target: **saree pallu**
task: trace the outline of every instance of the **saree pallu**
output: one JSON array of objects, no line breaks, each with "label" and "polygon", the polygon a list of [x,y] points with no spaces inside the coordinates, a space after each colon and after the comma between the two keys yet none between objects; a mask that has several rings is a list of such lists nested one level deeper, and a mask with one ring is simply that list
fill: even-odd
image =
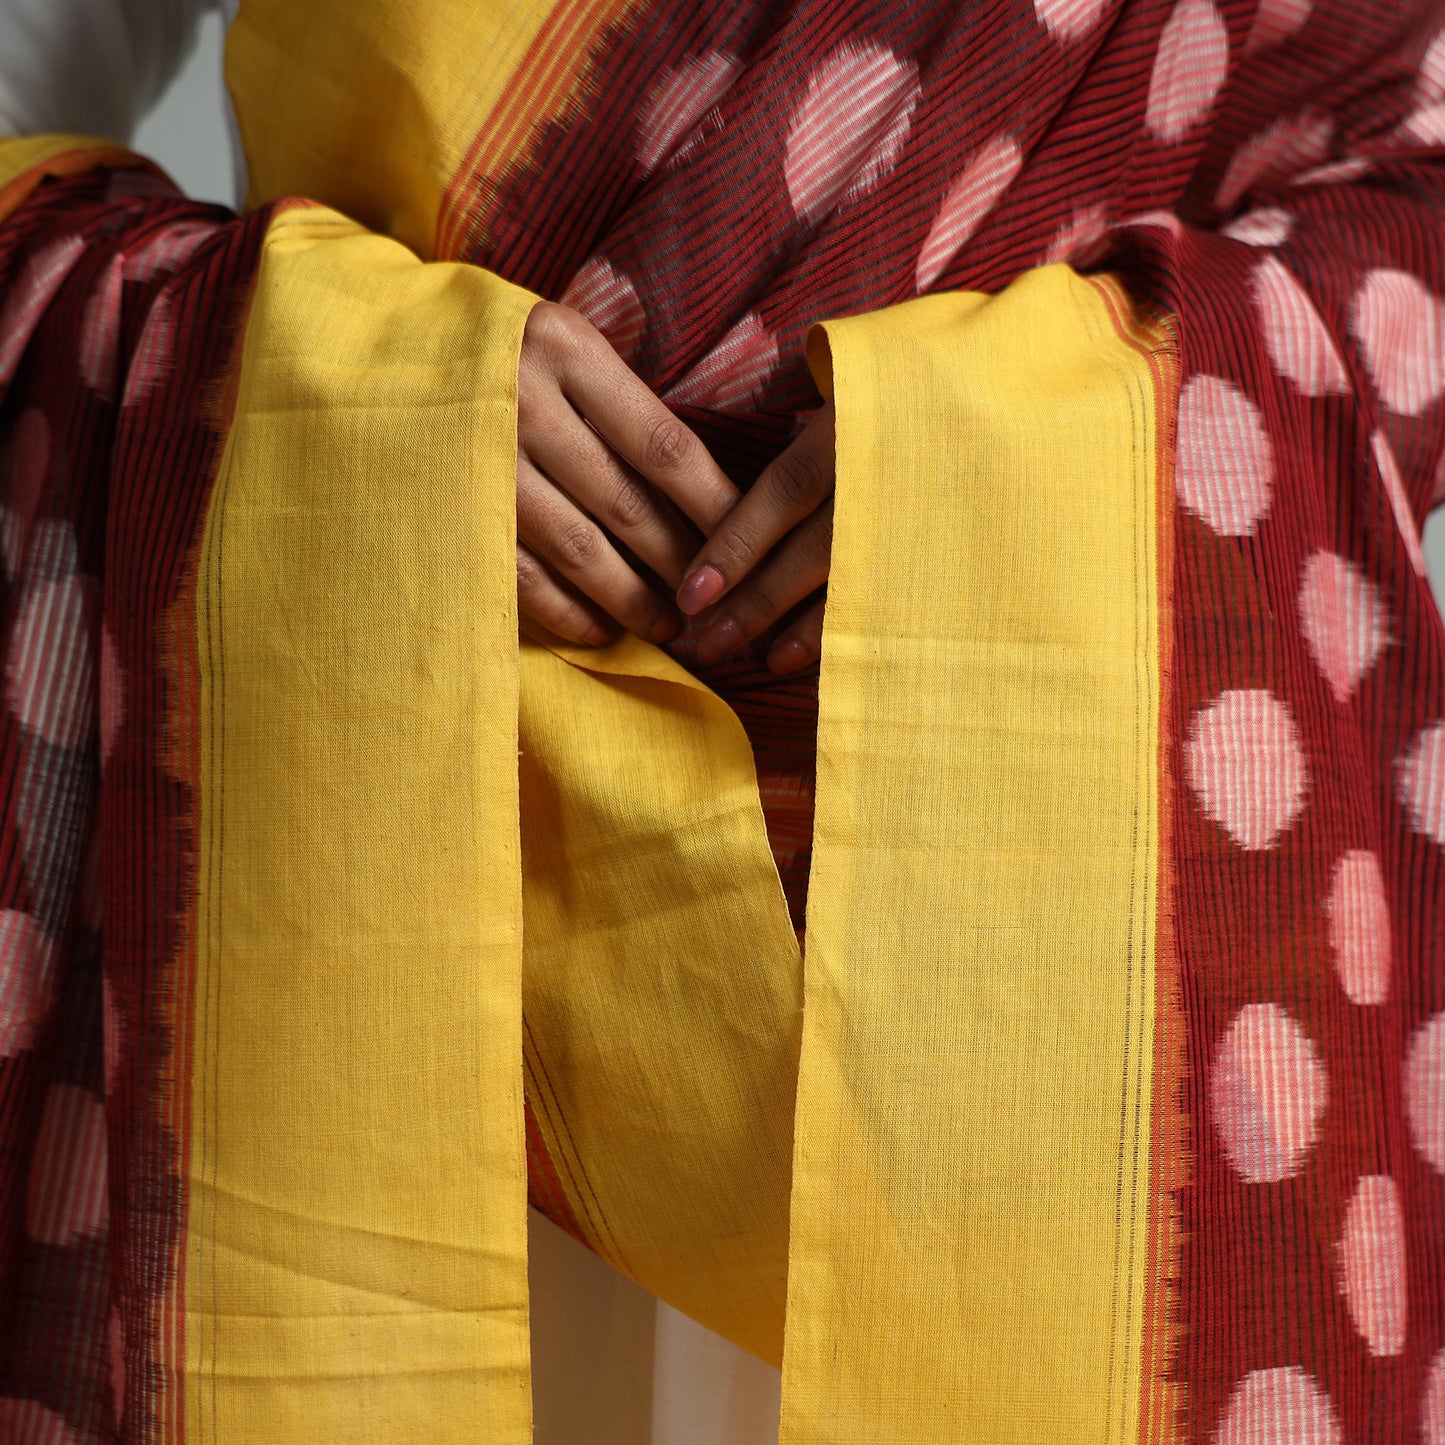
[{"label": "saree pallu", "polygon": [[[0,723],[0,1437],[21,1442],[526,1440],[526,1196],[625,1273],[784,1370],[783,1438],[793,1445],[929,1442],[1445,1442],[1445,633],[1427,587],[1418,532],[1445,476],[1445,28],[1437,8],[1173,0],[992,0],[974,7],[635,3],[290,5],[245,0],[227,54],[253,191],[245,218],[185,202],[139,160],[83,140],[44,137],[0,149],[5,710]],[[569,298],[746,482],[826,394],[837,407],[836,520],[820,678],[776,686],[748,659],[703,676],[633,638],[596,653],[517,633],[513,545],[516,356],[535,295]]]}]

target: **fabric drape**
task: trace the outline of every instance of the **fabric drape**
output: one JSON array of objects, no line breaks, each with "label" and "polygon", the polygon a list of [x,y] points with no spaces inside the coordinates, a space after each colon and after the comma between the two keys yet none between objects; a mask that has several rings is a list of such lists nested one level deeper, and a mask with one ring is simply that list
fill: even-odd
[{"label": "fabric drape", "polygon": [[[227,57],[253,190],[245,217],[187,203],[133,156],[68,137],[0,149],[5,710],[0,1059],[0,1426],[23,1440],[526,1439],[526,1196],[615,1267],[784,1370],[782,1440],[1263,1441],[1286,1419],[1300,1442],[1445,1440],[1445,969],[1445,638],[1418,544],[1445,450],[1439,12],[1217,3],[743,6],[715,13],[657,3],[287,5],[246,0]],[[577,304],[746,483],[828,394],[838,414],[836,535],[820,677],[778,685],[751,655],[709,671],[630,639],[597,653],[518,633],[512,568],[516,355],[535,295]]]}]

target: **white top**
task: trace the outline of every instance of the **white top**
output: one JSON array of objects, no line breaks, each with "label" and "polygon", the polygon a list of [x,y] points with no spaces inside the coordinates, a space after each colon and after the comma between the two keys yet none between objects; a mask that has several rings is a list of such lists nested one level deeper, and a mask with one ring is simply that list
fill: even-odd
[{"label": "white top", "polygon": [[0,0],[0,134],[66,132],[100,136],[128,144],[139,120],[174,76],[192,48],[198,16],[219,0]]}]

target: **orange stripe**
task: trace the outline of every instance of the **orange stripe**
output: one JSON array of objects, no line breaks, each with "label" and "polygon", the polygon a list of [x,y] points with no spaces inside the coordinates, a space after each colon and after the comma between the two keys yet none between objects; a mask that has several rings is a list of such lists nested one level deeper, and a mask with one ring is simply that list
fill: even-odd
[{"label": "orange stripe", "polygon": [[1170,839],[1172,797],[1169,750],[1173,733],[1173,702],[1168,682],[1171,673],[1173,574],[1173,453],[1178,384],[1172,321],[1167,315],[1144,316],[1111,277],[1094,278],[1119,335],[1141,353],[1150,365],[1157,416],[1156,445],[1157,509],[1160,709],[1158,774],[1160,827],[1156,932],[1155,1017],[1149,1160],[1150,1176],[1140,1377],[1139,1445],[1168,1445],[1184,1438],[1184,1385],[1176,1378],[1177,1350],[1182,1328],[1178,1311],[1183,1237],[1178,1198],[1190,1175],[1188,1116],[1183,1094],[1187,1067],[1185,1017],[1174,937]]},{"label": "orange stripe", "polygon": [[[163,1365],[170,1372],[164,1388],[154,1393],[161,1439],[174,1445],[185,1445],[185,1370],[186,1231],[190,1212],[188,1183],[192,1168],[192,1114],[195,1008],[196,909],[193,902],[182,917],[174,967],[176,985],[171,1001],[172,1046],[166,1088],[165,1122],[177,1144],[177,1170],[181,1193],[178,1206],[181,1219],[167,1287],[158,1303],[157,1325]],[[193,801],[200,797],[199,675],[196,630],[196,594],[199,554],[189,559],[185,575],[168,617],[162,662],[169,674],[173,702],[164,766],[185,785]]]},{"label": "orange stripe", "polygon": [[557,113],[582,74],[582,59],[588,46],[603,26],[631,7],[632,0],[563,0],[539,31],[506,91],[506,98],[482,126],[445,194],[438,218],[436,256],[440,259],[453,259],[460,253],[463,240],[476,234],[486,224],[486,208],[491,198],[484,181],[498,178],[520,151],[537,126]]},{"label": "orange stripe", "polygon": [[[189,1188],[192,1166],[196,1002],[197,910],[195,898],[180,920],[174,967],[176,986],[170,1001],[171,1054],[163,1117],[176,1142],[180,1224],[168,1285],[157,1306],[157,1331],[162,1344],[162,1358],[173,1370],[165,1388],[154,1393],[161,1439],[174,1445],[185,1443],[185,1310],[188,1255],[186,1233],[190,1216]],[[166,670],[172,701],[163,736],[161,766],[185,786],[192,801],[192,826],[198,826],[201,783],[201,700],[197,627],[197,596],[201,555],[199,545],[188,561],[178,591],[165,622],[165,641],[159,650],[160,664]],[[250,303],[249,295],[238,320],[230,360],[204,403],[208,422],[223,434],[231,425],[240,375],[242,346]],[[276,212],[314,205],[309,201],[287,201],[275,207]]]},{"label": "orange stripe", "polygon": [[543,25],[506,90],[503,101],[479,130],[445,195],[438,223],[438,257],[451,255],[439,242],[453,243],[458,226],[467,224],[466,207],[477,203],[477,183],[486,165],[497,171],[510,157],[505,147],[513,134],[526,107],[534,108],[548,69],[555,64],[555,55],[578,11],[588,0],[565,0]]},{"label": "orange stripe", "polygon": [[1173,454],[1178,385],[1170,317],[1144,318],[1112,282],[1102,287],[1121,336],[1137,347],[1150,364],[1157,415],[1158,563],[1160,713],[1159,728],[1159,841],[1155,997],[1155,1044],[1151,1098],[1149,1210],[1140,1376],[1139,1445],[1167,1445],[1183,1438],[1184,1389],[1176,1377],[1177,1351],[1182,1325],[1178,1312],[1182,1240],[1179,1194],[1189,1178],[1188,1117],[1184,1094],[1187,1065],[1185,1016],[1175,944],[1170,836],[1172,793],[1169,752],[1173,733],[1173,698],[1167,682],[1171,674],[1173,577]]},{"label": "orange stripe", "polygon": [[[165,174],[156,166],[121,147],[98,142],[79,142],[72,148],[62,149],[6,178],[0,185],[0,222],[18,209],[47,177],[63,177],[76,175],[104,166],[119,169],[142,169],[165,179]],[[7,143],[17,151],[23,146],[33,148],[40,138],[35,141],[16,141]]]},{"label": "orange stripe", "polygon": [[[565,0],[540,31],[509,89],[508,102],[497,111],[474,143],[461,173],[466,189],[466,200],[473,205],[484,198],[480,183],[487,173],[498,174],[521,147],[520,135],[550,114],[558,97],[562,74],[576,75],[580,49],[579,38],[591,13],[610,9],[609,0]],[[444,205],[449,213],[457,189],[450,187]],[[481,218],[471,217],[467,229],[473,231]],[[590,39],[597,26],[584,30]],[[449,240],[455,237],[454,229],[449,232]]]},{"label": "orange stripe", "polygon": [[592,1243],[583,1230],[569,1200],[549,1153],[530,1101],[524,1101],[524,1122],[529,1160],[529,1180],[537,1197],[537,1204],[545,1216],[587,1248],[593,1250]]},{"label": "orange stripe", "polygon": [[1177,363],[1166,371],[1160,357],[1178,355],[1174,346],[1150,349],[1157,413],[1158,559],[1160,715],[1159,722],[1159,833],[1156,974],[1155,1070],[1152,1092],[1150,1210],[1141,1369],[1140,1445],[1165,1445],[1184,1438],[1184,1387],[1177,1377],[1178,1348],[1183,1325],[1179,1314],[1183,1233],[1179,1198],[1190,1177],[1188,1114],[1185,1098],[1187,1065],[1186,1022],[1175,937],[1172,856],[1173,791],[1170,766],[1174,701],[1168,678],[1172,675],[1174,547],[1173,464],[1178,385]]}]

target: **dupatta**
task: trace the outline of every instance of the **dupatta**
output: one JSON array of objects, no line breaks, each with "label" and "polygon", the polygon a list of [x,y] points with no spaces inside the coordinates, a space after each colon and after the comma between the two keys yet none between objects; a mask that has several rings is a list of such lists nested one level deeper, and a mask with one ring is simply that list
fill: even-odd
[{"label": "dupatta", "polygon": [[[1445,1439],[1445,969],[1445,641],[1418,545],[1442,453],[1440,14],[1194,0],[896,7],[385,4],[296,7],[246,0],[227,55],[253,190],[243,219],[183,201],[139,160],[83,140],[44,137],[0,149],[6,700],[0,1075],[0,1426],[20,1441],[527,1439],[525,1195],[620,1269],[784,1370],[785,1441],[1318,1441]],[[516,350],[536,294],[576,303],[745,481],[826,393],[838,408],[837,521],[818,691],[772,687],[747,660],[705,679],[635,639],[596,653],[517,635],[512,554]]]}]

